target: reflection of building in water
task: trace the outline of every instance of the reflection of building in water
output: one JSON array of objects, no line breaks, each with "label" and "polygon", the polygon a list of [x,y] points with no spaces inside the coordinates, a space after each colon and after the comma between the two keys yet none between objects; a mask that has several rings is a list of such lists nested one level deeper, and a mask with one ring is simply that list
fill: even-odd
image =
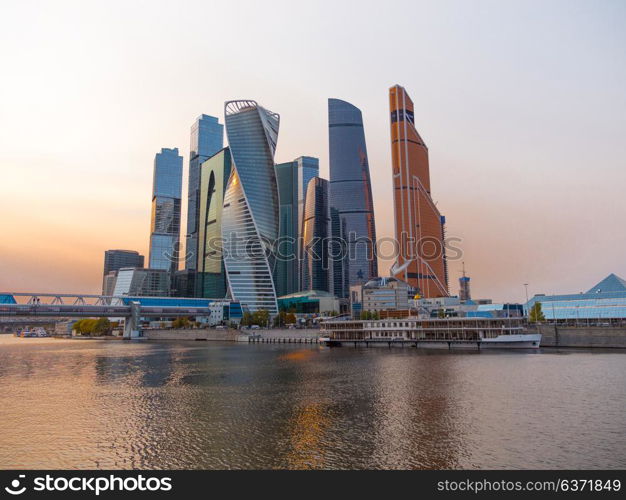
[{"label": "reflection of building in water", "polygon": [[327,413],[323,405],[319,402],[315,402],[307,405],[301,408],[297,409],[290,428],[290,442],[292,449],[290,453],[286,456],[288,469],[320,469],[324,468],[324,450],[322,438],[328,424],[327,419]]},{"label": "reflection of building in water", "polygon": [[376,381],[370,394],[372,410],[371,459],[366,468],[381,469],[447,469],[458,468],[461,460],[466,455],[464,437],[471,422],[464,421],[455,403],[457,397],[455,393],[462,384],[455,371],[449,370],[449,356],[395,356],[381,355],[372,359],[370,376]]}]

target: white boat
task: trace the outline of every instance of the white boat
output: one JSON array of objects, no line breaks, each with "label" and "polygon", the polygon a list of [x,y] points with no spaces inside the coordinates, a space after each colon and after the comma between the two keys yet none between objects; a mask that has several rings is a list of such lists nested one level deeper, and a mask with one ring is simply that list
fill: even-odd
[{"label": "white boat", "polygon": [[19,332],[16,336],[26,338],[49,337],[51,337],[44,328],[40,327],[33,328],[32,330],[27,327]]},{"label": "white boat", "polygon": [[320,343],[329,346],[356,345],[375,346],[398,346],[424,348],[457,349],[539,349],[541,340],[541,334],[531,329],[524,318],[429,318],[423,319],[409,318],[392,318],[381,320],[328,320],[320,324],[321,330]]}]

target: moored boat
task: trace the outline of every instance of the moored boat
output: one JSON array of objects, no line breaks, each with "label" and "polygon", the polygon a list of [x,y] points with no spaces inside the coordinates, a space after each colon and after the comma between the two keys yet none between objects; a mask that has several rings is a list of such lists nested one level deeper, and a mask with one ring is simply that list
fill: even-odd
[{"label": "moored boat", "polygon": [[531,329],[524,318],[429,318],[425,319],[415,318],[391,318],[382,320],[329,320],[321,323],[321,335],[319,342],[328,346],[350,345],[381,346],[409,346],[421,348],[460,349],[536,349],[540,347],[541,334]]}]

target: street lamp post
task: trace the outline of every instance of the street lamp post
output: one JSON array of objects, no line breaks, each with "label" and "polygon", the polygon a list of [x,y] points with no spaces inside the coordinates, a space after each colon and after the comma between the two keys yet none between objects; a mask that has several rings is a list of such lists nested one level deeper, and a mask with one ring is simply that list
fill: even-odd
[{"label": "street lamp post", "polygon": [[524,283],[525,288],[526,300],[526,315],[529,316],[528,304],[529,300],[528,293],[528,283]]}]

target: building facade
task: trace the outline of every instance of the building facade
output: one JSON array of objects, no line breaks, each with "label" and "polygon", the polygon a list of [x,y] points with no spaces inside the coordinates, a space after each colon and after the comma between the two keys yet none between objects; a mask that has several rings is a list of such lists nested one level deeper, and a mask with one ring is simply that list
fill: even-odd
[{"label": "building facade", "polygon": [[[192,280],[198,261],[197,254],[199,219],[200,165],[223,148],[224,127],[216,117],[203,114],[193,123],[191,130],[188,188],[188,201],[187,230],[185,256],[185,269],[192,271],[187,279]],[[193,290],[193,284],[189,285]]]},{"label": "building facade", "polygon": [[279,196],[279,243],[277,247],[277,258],[275,276],[278,296],[294,293],[303,289],[301,281],[302,269],[302,255],[303,251],[301,237],[302,225],[304,214],[306,190],[310,180],[319,175],[319,158],[303,156],[292,161],[275,165]]},{"label": "building facade", "polygon": [[528,301],[525,308],[527,314],[538,301],[541,305],[542,313],[547,321],[563,323],[596,325],[605,326],[617,322],[621,324],[626,323],[626,281],[613,273],[585,292],[581,293],[556,295],[536,295]]},{"label": "building facade", "polygon": [[333,281],[333,271],[329,257],[331,230],[329,196],[329,181],[314,176],[309,182],[306,192],[306,199],[302,224],[302,238],[301,290],[318,290],[334,294]]},{"label": "building facade", "polygon": [[151,223],[150,234],[149,267],[153,269],[161,269],[169,271],[172,276],[178,269],[178,263],[180,236],[181,202],[182,188],[182,172],[183,158],[178,153],[178,148],[170,149],[163,148],[160,153],[156,154],[154,162]]},{"label": "building facade", "polygon": [[419,290],[424,297],[449,296],[444,242],[445,234],[445,219],[440,213],[431,196],[428,148],[415,127],[414,118],[414,104],[403,87],[396,85],[389,90],[391,122],[391,140],[395,222],[395,236],[399,246],[398,258],[394,269],[399,270],[394,274]]},{"label": "building facade", "polygon": [[275,316],[278,312],[274,279],[275,247],[279,232],[279,199],[274,165],[274,159],[279,127],[279,116],[251,100],[225,102],[225,122],[232,163],[231,172],[225,192],[222,216],[222,234],[224,241],[224,261],[229,287],[233,300],[239,301],[248,311],[266,310]]},{"label": "building facade", "polygon": [[412,293],[412,289],[408,283],[393,277],[378,277],[369,281],[362,286],[361,296],[362,310],[370,312],[393,311],[401,310],[406,312],[409,308],[409,297]]},{"label": "building facade", "polygon": [[329,123],[330,200],[331,221],[333,240],[331,251],[333,258],[333,274],[335,295],[346,299],[351,286],[363,283],[378,275],[378,270],[375,252],[376,236],[373,204],[368,159],[361,111],[350,103],[337,99],[328,99]]},{"label": "building facade", "polygon": [[163,297],[169,295],[170,281],[171,276],[168,270],[160,269],[132,268],[123,268],[118,270],[117,277],[114,290],[113,295],[118,296],[138,296]]},{"label": "building facade", "polygon": [[231,157],[229,148],[224,148],[202,164],[200,170],[199,213],[198,244],[198,255],[197,270],[195,282],[197,297],[204,297],[217,299],[227,297],[227,281],[223,258],[223,250],[221,242],[222,232],[222,214],[226,185],[231,173]]},{"label": "building facade", "polygon": [[139,254],[138,251],[113,249],[114,250],[106,250],[104,254],[103,277],[102,291],[103,295],[107,295],[107,285],[110,286],[110,281],[107,283],[107,276],[113,271],[117,271],[122,268],[127,267],[136,267],[143,268],[144,264],[144,256]]}]

